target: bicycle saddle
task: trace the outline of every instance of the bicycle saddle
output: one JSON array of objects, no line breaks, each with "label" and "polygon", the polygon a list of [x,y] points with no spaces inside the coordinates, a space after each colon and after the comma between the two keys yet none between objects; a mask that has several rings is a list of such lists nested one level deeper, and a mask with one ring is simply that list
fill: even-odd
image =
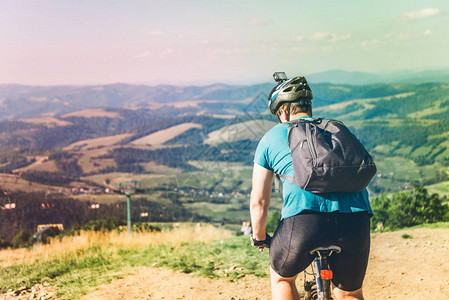
[{"label": "bicycle saddle", "polygon": [[313,255],[318,254],[319,257],[327,257],[332,255],[332,253],[340,253],[341,251],[341,246],[331,245],[327,247],[318,247],[310,251],[310,254]]}]

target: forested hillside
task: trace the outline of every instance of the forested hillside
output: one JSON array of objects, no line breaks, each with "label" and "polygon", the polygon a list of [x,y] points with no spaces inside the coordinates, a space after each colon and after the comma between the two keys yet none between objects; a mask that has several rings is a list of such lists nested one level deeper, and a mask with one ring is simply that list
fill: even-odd
[{"label": "forested hillside", "polygon": [[[251,186],[251,168],[254,151],[261,136],[277,122],[266,110],[267,85],[233,87],[221,85],[199,88],[186,88],[160,87],[154,90],[141,86],[113,86],[77,88],[67,87],[28,88],[26,93],[17,96],[14,92],[18,87],[3,88],[4,98],[16,101],[31,101],[30,97],[63,98],[69,108],[59,111],[50,118],[44,117],[45,109],[29,112],[28,119],[16,119],[12,115],[0,122],[0,170],[4,174],[2,188],[9,197],[3,197],[0,218],[3,222],[1,235],[9,239],[20,230],[33,231],[35,226],[44,222],[64,222],[68,227],[108,215],[124,218],[124,208],[116,208],[119,195],[114,196],[105,192],[107,186],[117,186],[123,182],[138,180],[145,192],[140,199],[146,203],[133,208],[133,218],[138,221],[140,207],[148,207],[148,221],[164,220],[168,221],[204,219],[237,224],[248,218],[248,196]],[[420,84],[380,84],[364,86],[312,84],[314,116],[342,120],[352,129],[373,155],[378,167],[378,173],[368,188],[372,195],[409,189],[415,184],[438,188],[442,193],[449,193],[447,186],[449,162],[449,120],[446,116],[449,105],[449,86],[441,83]],[[54,216],[38,208],[44,194],[55,201]],[[11,197],[17,199],[15,210],[5,209],[5,204]],[[94,213],[87,208],[90,202],[101,203],[102,208]],[[151,140],[154,134],[166,134],[160,141]],[[273,195],[275,206],[280,204],[280,195]],[[97,109],[83,110],[94,102]],[[6,112],[12,107],[4,100]],[[71,212],[62,214],[59,209]]]}]

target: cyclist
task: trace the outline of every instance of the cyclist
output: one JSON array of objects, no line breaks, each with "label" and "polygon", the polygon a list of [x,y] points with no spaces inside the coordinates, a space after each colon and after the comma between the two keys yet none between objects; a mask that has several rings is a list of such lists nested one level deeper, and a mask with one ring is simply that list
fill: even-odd
[{"label": "cyclist", "polygon": [[342,253],[329,257],[329,262],[334,274],[332,281],[334,294],[337,299],[363,299],[362,286],[367,267],[370,245],[370,219],[372,213],[366,189],[356,193],[336,193],[314,194],[306,191],[290,182],[283,180],[283,199],[282,218],[272,238],[265,231],[271,197],[273,177],[275,173],[294,177],[291,154],[288,142],[288,121],[302,118],[312,119],[312,91],[304,77],[296,77],[278,84],[271,92],[268,99],[270,112],[278,117],[279,123],[266,133],[260,141],[255,152],[250,205],[251,221],[253,227],[252,244],[261,251],[266,247],[270,247],[270,266],[272,295],[272,299],[299,299],[299,294],[295,284],[295,279],[300,272],[304,271],[314,258],[309,252],[315,248],[334,244],[342,247]]}]

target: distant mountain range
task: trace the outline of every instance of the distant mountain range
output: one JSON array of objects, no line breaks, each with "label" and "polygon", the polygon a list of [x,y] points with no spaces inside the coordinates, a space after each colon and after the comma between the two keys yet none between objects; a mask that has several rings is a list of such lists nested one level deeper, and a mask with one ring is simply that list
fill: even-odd
[{"label": "distant mountain range", "polygon": [[308,81],[312,83],[326,83],[341,84],[362,85],[366,85],[382,83],[384,84],[399,83],[407,83],[416,84],[434,82],[449,82],[449,69],[441,69],[435,70],[424,70],[422,71],[408,70],[393,72],[387,72],[380,74],[376,73],[356,72],[352,72],[340,70],[334,70],[311,74],[307,76]]},{"label": "distant mountain range", "polygon": [[[153,111],[171,103],[189,102],[196,101],[196,104],[186,105],[188,107],[199,106],[198,103],[207,103],[206,108],[214,106],[214,102],[235,103],[228,107],[229,112],[238,114],[242,105],[235,105],[236,102],[247,102],[259,96],[265,99],[275,82],[250,85],[234,85],[216,84],[205,86],[182,86],[164,85],[154,86],[123,84],[116,84],[89,86],[28,86],[17,84],[8,84],[0,85],[0,120],[14,120],[26,118],[47,117],[58,117],[81,110],[96,108],[129,108],[133,109],[140,108],[149,109]],[[350,95],[354,98],[354,91],[365,89],[360,87],[366,85],[369,90],[376,84],[384,84],[385,89],[391,89],[391,84],[419,84],[431,82],[449,83],[449,68],[439,70],[390,72],[392,73],[378,74],[336,70],[307,75],[307,79],[312,87],[316,100],[315,105],[327,105],[337,100],[341,101],[348,98],[342,90],[338,91],[329,85],[350,85]],[[199,110],[179,109],[182,105],[177,105],[178,113],[191,113]]]}]

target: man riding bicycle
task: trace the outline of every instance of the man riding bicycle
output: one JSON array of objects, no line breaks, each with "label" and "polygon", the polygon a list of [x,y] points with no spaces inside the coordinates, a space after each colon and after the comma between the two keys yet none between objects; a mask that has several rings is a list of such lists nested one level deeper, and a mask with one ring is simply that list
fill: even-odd
[{"label": "man riding bicycle", "polygon": [[[310,253],[314,248],[336,244],[342,248],[341,254],[330,256],[329,262],[334,275],[332,280],[334,296],[338,299],[363,299],[362,286],[367,267],[370,245],[370,219],[372,213],[366,189],[356,192],[311,193],[282,178],[284,200],[281,220],[272,238],[265,231],[271,196],[273,179],[275,174],[294,177],[292,157],[288,139],[289,122],[302,119],[312,120],[312,91],[304,77],[296,77],[289,80],[285,76],[280,82],[271,92],[268,99],[270,112],[277,117],[280,123],[267,132],[260,141],[255,152],[250,208],[253,233],[252,238],[253,245],[263,251],[264,247],[270,247],[270,266],[272,295],[272,299],[300,299],[295,283],[296,276],[310,265],[314,258]],[[286,76],[283,72],[274,75]]]}]

